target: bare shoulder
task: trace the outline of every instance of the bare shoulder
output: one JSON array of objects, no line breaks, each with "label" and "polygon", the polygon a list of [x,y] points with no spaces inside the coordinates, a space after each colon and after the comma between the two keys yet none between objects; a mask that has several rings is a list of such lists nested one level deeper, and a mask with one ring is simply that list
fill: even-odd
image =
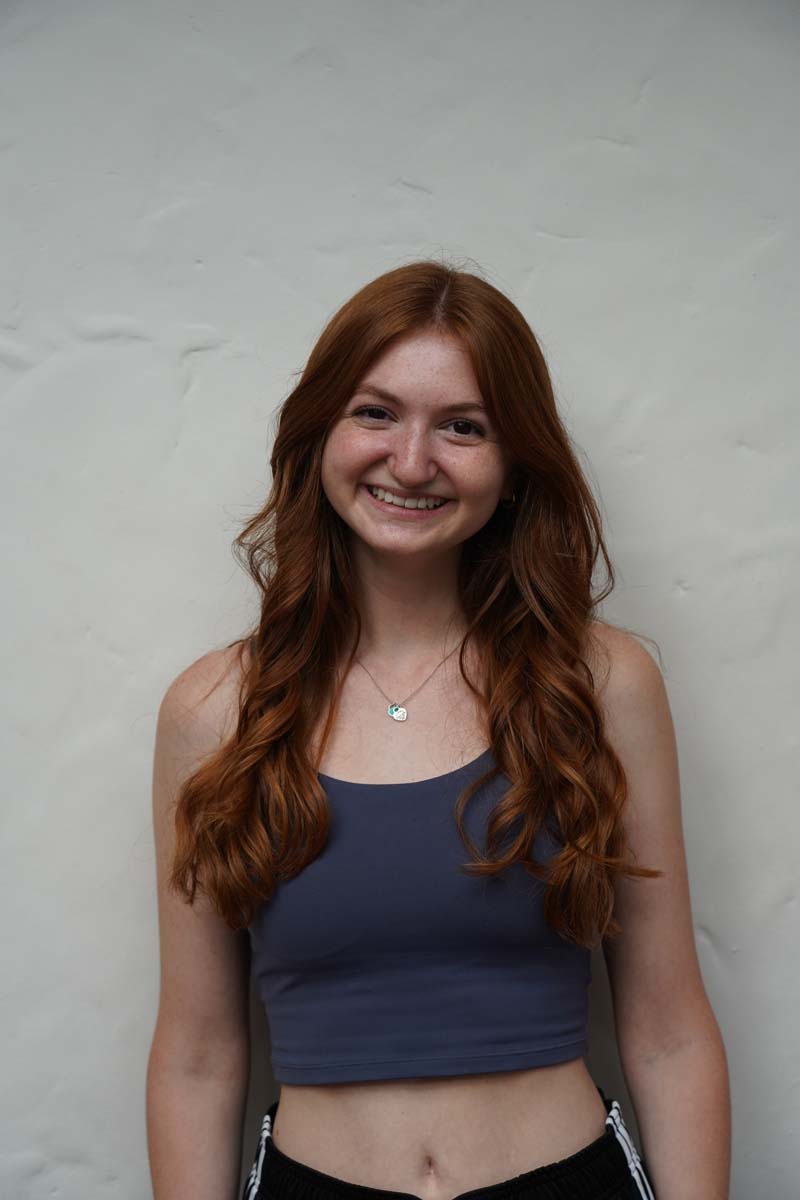
[{"label": "bare shoulder", "polygon": [[597,620],[591,623],[586,648],[586,660],[594,677],[596,692],[604,705],[611,705],[656,692],[663,687],[663,678],[660,668],[652,655],[633,634],[608,623]]},{"label": "bare shoulder", "polygon": [[[631,788],[629,811],[655,801],[658,790],[652,786],[653,779],[675,774],[677,749],[671,711],[665,682],[661,669],[647,648],[631,633],[606,623],[595,622],[590,630],[589,647],[586,657],[595,680],[595,692],[603,720],[605,735],[620,759],[631,782],[636,778],[647,777],[649,784],[638,796],[636,787]],[[635,820],[635,811],[630,811],[630,819]]]},{"label": "bare shoulder", "polygon": [[162,699],[159,712],[159,724],[164,732],[170,732],[178,742],[191,742],[210,751],[227,739],[234,730],[238,716],[241,685],[246,661],[239,643],[232,646],[208,651],[183,669],[169,684]]},{"label": "bare shoulder", "polygon": [[152,1062],[167,1069],[179,1068],[196,1074],[229,1069],[232,1059],[242,1071],[249,1036],[248,1013],[249,950],[246,933],[231,930],[216,912],[206,895],[200,890],[191,906],[169,886],[176,844],[175,809],[183,782],[225,741],[236,726],[242,671],[238,645],[205,653],[178,674],[167,687],[158,712],[153,762],[152,795],[161,972],[159,1010],[153,1041]]},{"label": "bare shoulder", "polygon": [[635,1054],[656,1055],[681,1045],[709,1009],[695,948],[683,830],[678,751],[666,685],[659,663],[635,635],[606,623],[593,622],[586,657],[595,680],[595,689],[603,717],[605,734],[624,769],[628,791],[622,816],[634,862],[660,871],[661,875],[648,879],[623,877],[616,880],[614,913],[624,932],[616,939],[604,939],[603,949],[613,996],[618,1044],[627,1062]]}]

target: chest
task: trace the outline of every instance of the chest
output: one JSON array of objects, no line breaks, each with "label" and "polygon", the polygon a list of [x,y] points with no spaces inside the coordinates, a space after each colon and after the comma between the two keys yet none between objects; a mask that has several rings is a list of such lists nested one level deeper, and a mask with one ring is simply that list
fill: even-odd
[{"label": "chest", "polygon": [[[469,856],[455,826],[454,805],[461,788],[491,766],[489,751],[474,762],[452,772],[417,783],[359,784],[323,777],[331,814],[330,836],[324,850],[292,880],[282,884],[258,918],[259,935],[266,960],[305,972],[334,964],[358,965],[368,986],[378,963],[385,970],[408,970],[421,957],[444,976],[482,955],[486,961],[512,963],[530,960],[531,948],[558,944],[545,923],[541,901],[544,887],[517,864],[500,876],[478,877],[461,870]],[[502,773],[480,789],[466,807],[464,825],[471,839],[483,850],[488,813],[510,784]],[[536,858],[547,858],[556,846],[543,831],[536,844]]]},{"label": "chest", "polygon": [[[446,774],[476,759],[490,744],[482,704],[451,659],[415,694],[410,695],[419,684],[415,679],[392,690],[392,681],[378,678],[376,683],[358,663],[353,665],[344,683],[339,706],[319,770],[325,776],[357,783],[383,784],[419,781]],[[314,757],[321,742],[325,713],[321,714],[311,740],[311,752]],[[388,712],[390,701],[402,706],[407,714],[403,720],[394,719]]]}]

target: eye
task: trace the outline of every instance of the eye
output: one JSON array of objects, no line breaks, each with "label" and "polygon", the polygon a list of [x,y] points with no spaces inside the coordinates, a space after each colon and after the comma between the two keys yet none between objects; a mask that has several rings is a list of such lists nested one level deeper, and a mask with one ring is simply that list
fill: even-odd
[{"label": "eye", "polygon": [[[481,425],[465,418],[459,418],[457,417],[446,423],[452,425],[466,425],[470,427],[470,431],[465,434],[457,434],[460,438],[471,436],[474,430],[480,438],[485,436],[485,430]],[[377,413],[383,415],[376,418],[378,420],[387,415],[387,410],[380,406],[371,405],[369,406],[364,406],[353,411],[350,415],[355,416],[370,413]]]},{"label": "eye", "polygon": [[485,436],[485,431],[481,425],[465,418],[453,418],[449,424],[458,424],[467,425],[476,431],[478,435],[482,437]]},{"label": "eye", "polygon": [[351,415],[356,416],[368,413],[385,413],[386,410],[383,409],[378,406],[367,406],[355,409]]}]

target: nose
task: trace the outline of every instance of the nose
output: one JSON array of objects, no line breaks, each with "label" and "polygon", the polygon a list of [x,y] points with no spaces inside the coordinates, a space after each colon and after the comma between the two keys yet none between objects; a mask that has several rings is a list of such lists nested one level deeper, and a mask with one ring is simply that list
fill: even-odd
[{"label": "nose", "polygon": [[424,430],[411,430],[398,435],[391,447],[387,459],[392,476],[399,485],[409,490],[428,484],[437,477],[439,470],[431,444],[427,438]]}]

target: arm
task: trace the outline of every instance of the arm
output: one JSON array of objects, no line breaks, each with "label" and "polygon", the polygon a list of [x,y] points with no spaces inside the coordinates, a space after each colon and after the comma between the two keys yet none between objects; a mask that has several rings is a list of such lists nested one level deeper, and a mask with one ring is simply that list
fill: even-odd
[{"label": "arm", "polygon": [[212,909],[206,897],[198,893],[193,907],[165,887],[174,847],[174,804],[180,782],[218,742],[232,716],[233,690],[223,684],[209,698],[205,695],[219,673],[221,651],[204,656],[173,681],[162,700],[158,716],[153,769],[153,813],[156,859],[161,974],[159,1008],[147,1068],[146,1101],[147,1139],[154,1200],[236,1200],[240,1182],[243,1126],[249,1079],[249,944],[246,931],[232,931]]},{"label": "arm", "polygon": [[615,915],[624,929],[620,938],[605,940],[603,948],[611,989],[620,1062],[641,1132],[642,1152],[657,1200],[729,1200],[731,1122],[729,1079],[724,1043],[704,987],[695,944],[682,825],[677,747],[667,695],[661,673],[649,653],[627,634],[609,630],[604,636],[612,663],[601,692],[607,735],[626,771],[629,795],[624,821],[637,864],[656,867],[665,872],[659,879],[619,879],[615,897]]}]

